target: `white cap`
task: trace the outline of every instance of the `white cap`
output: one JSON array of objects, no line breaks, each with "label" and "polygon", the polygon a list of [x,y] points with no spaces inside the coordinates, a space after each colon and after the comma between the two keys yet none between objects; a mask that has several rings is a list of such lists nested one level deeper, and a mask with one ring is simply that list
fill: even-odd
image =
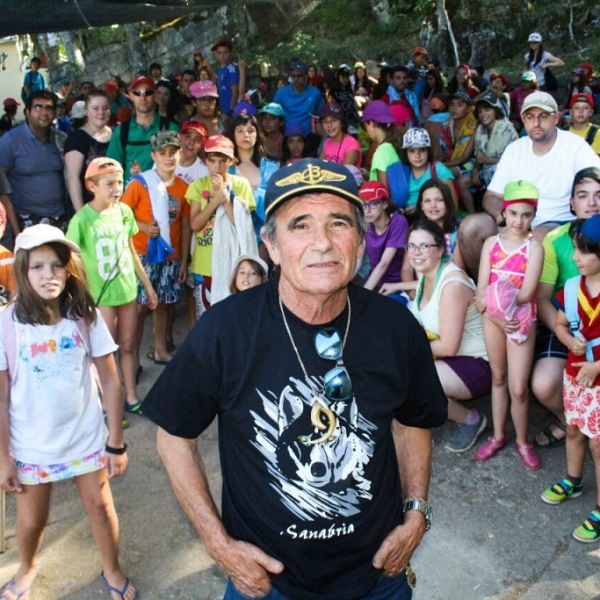
[{"label": "white cap", "polygon": [[534,32],[530,34],[528,38],[528,42],[542,42],[542,38],[541,34],[537,32]]},{"label": "white cap", "polygon": [[62,231],[56,227],[45,224],[38,224],[25,228],[16,238],[14,248],[15,255],[19,249],[30,250],[52,242],[56,242],[61,243],[74,251],[79,252],[80,250],[79,246],[70,240],[67,239]]}]

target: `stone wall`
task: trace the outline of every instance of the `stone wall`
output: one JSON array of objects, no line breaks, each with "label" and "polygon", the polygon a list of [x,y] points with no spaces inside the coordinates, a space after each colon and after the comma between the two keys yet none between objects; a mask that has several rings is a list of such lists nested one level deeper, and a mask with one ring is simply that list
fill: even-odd
[{"label": "stone wall", "polygon": [[[228,8],[225,6],[218,9],[207,19],[201,22],[190,22],[180,28],[171,27],[160,32],[151,38],[142,41],[145,66],[155,61],[161,64],[165,75],[193,67],[193,49],[200,47],[206,56],[212,59],[211,47],[215,40],[225,34],[231,34],[228,30]],[[128,83],[138,70],[126,43],[112,43],[83,54],[84,73],[99,86],[114,76],[118,76]],[[51,80],[56,88],[60,79],[72,77],[71,66],[67,64],[51,69]]]}]

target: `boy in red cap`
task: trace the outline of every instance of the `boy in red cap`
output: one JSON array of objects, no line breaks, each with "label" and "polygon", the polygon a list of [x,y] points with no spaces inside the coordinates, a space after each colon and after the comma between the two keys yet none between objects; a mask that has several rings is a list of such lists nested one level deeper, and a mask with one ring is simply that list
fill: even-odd
[{"label": "boy in red cap", "polygon": [[600,155],[600,135],[598,135],[598,127],[589,121],[590,117],[594,114],[595,106],[594,100],[591,94],[585,93],[580,93],[572,96],[569,106],[572,119],[572,123],[568,130],[585,139],[592,148],[596,154]]}]

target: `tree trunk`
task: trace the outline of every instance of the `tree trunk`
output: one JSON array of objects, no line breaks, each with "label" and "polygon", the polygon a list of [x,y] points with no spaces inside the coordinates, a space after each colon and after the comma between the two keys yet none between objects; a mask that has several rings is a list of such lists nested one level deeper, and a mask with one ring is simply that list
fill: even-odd
[{"label": "tree trunk", "polygon": [[436,9],[438,24],[440,35],[440,39],[444,45],[447,38],[450,42],[454,57],[454,65],[458,66],[460,63],[457,44],[454,35],[451,23],[445,5],[445,0],[436,0]]},{"label": "tree trunk", "polygon": [[138,35],[139,31],[137,24],[124,24],[125,34],[126,32],[126,38],[135,72],[136,74],[147,70],[147,61],[142,42]]},{"label": "tree trunk", "polygon": [[76,79],[80,74],[85,73],[86,66],[80,49],[76,46],[75,39],[71,31],[60,32],[60,37],[67,56],[68,64],[65,68],[69,69],[68,76],[71,79]]}]

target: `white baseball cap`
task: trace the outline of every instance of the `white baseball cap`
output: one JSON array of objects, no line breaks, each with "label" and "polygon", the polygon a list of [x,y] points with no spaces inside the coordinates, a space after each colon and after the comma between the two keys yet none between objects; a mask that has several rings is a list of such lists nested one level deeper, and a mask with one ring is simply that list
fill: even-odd
[{"label": "white baseball cap", "polygon": [[64,234],[59,228],[45,224],[38,224],[26,228],[16,237],[14,249],[15,254],[20,250],[30,250],[52,242],[56,242],[61,243],[76,252],[80,252],[79,246],[66,238]]},{"label": "white baseball cap", "polygon": [[534,32],[530,34],[528,38],[528,42],[542,42],[542,38],[541,34],[537,32]]}]

